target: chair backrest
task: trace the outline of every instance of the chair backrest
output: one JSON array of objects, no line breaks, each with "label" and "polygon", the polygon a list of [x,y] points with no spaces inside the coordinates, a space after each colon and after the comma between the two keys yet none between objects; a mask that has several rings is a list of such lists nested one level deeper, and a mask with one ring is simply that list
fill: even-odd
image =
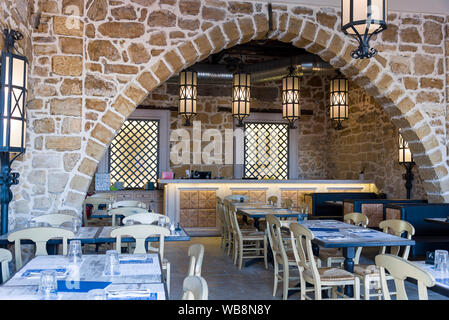
[{"label": "chair backrest", "polygon": [[[351,212],[353,213],[348,213],[344,215],[344,222],[365,228],[367,227],[369,223],[369,219],[365,214],[356,212]],[[356,253],[354,259],[354,263],[358,265],[359,261],[363,247],[357,247],[356,249]]]},{"label": "chair backrest", "polygon": [[275,206],[277,205],[278,201],[278,197],[276,196],[270,196],[269,198],[268,196],[267,202],[272,205]]},{"label": "chair backrest", "polygon": [[48,255],[46,248],[46,244],[48,240],[55,238],[62,238],[63,250],[63,255],[67,255],[67,245],[68,239],[72,239],[75,237],[74,233],[70,230],[54,227],[38,227],[34,228],[29,228],[20,230],[13,232],[8,235],[8,241],[14,242],[15,252],[16,270],[18,270],[22,267],[21,246],[21,240],[27,239],[33,241],[36,245],[36,249],[35,256],[44,255]]},{"label": "chair backrest", "polygon": [[[384,231],[382,232],[393,234],[400,237],[406,232],[406,239],[411,239],[415,233],[415,229],[412,224],[404,220],[389,219],[391,220],[385,220],[380,222],[379,227]],[[402,258],[408,259],[409,254],[410,250],[410,246],[404,246]],[[390,253],[398,256],[401,249],[400,245],[395,247],[391,247]],[[382,254],[386,253],[386,247],[382,247],[381,252]]]},{"label": "chair backrest", "polygon": [[112,226],[115,226],[116,222],[116,216],[118,215],[122,215],[126,217],[132,215],[140,213],[149,213],[147,209],[146,208],[136,207],[119,207],[117,208],[109,209],[107,214],[112,216]]},{"label": "chair backrest", "polygon": [[223,219],[224,223],[225,231],[230,232],[232,232],[232,228],[230,218],[230,214],[229,214],[231,209],[230,202],[226,200],[224,201],[223,202],[223,209],[222,214],[223,212]]},{"label": "chair backrest", "polygon": [[122,200],[124,201],[119,201],[115,202],[112,204],[112,208],[129,207],[135,207],[146,208],[146,204],[142,202],[135,200]]},{"label": "chair backrest", "polygon": [[12,260],[12,255],[10,251],[9,250],[0,248],[0,260],[2,271],[2,283],[6,282],[9,278],[10,276],[9,267],[8,263]]},{"label": "chair backrest", "polygon": [[397,300],[409,300],[405,289],[404,280],[407,278],[412,278],[417,281],[418,291],[418,300],[428,300],[427,288],[435,285],[435,277],[427,271],[401,257],[389,254],[380,254],[375,257],[375,262],[378,267],[380,267],[380,276],[383,295],[385,300],[391,300],[386,278],[385,270],[387,270],[390,276],[394,277],[395,286],[396,288]]},{"label": "chair backrest", "polygon": [[58,227],[64,223],[68,222],[72,222],[73,217],[74,218],[79,218],[76,216],[65,214],[46,214],[44,215],[38,216],[31,219],[31,221],[38,222],[38,223],[42,222],[47,223],[54,227]]},{"label": "chair backrest", "polygon": [[216,212],[218,216],[220,222],[222,227],[224,227],[225,224],[224,220],[223,211],[223,203],[221,199],[222,198],[216,197],[217,202],[216,203]]},{"label": "chair backrest", "polygon": [[231,206],[228,206],[228,216],[229,216],[231,232],[236,236],[234,237],[241,238],[242,236],[242,235],[238,221],[237,217],[236,212]]},{"label": "chair backrest", "polygon": [[156,221],[161,217],[164,218],[164,222],[166,223],[170,223],[170,218],[167,216],[161,214],[146,212],[141,212],[143,213],[138,213],[126,216],[122,221],[124,225],[125,224],[129,221],[134,221],[139,222],[142,224],[151,224]]},{"label": "chair backrest", "polygon": [[266,217],[268,236],[273,255],[277,262],[285,266],[289,265],[288,264],[288,259],[284,245],[282,237],[281,228],[282,224],[280,219],[271,214],[267,214]]},{"label": "chair backrest", "polygon": [[201,244],[195,244],[190,246],[188,251],[188,255],[190,258],[188,275],[192,275],[201,276],[201,271],[204,254],[204,246]]},{"label": "chair backrest", "polygon": [[116,237],[116,248],[121,248],[121,240],[122,236],[130,236],[134,238],[136,242],[136,245],[133,254],[146,254],[147,252],[145,248],[145,241],[148,237],[153,236],[159,236],[159,248],[152,247],[148,244],[148,250],[154,252],[158,252],[162,261],[164,257],[164,237],[170,235],[170,230],[166,228],[158,226],[152,225],[141,224],[137,225],[125,226],[119,227],[111,231],[111,237]]},{"label": "chair backrest", "polygon": [[283,201],[282,199],[281,207],[286,208],[290,208],[293,204],[293,200],[291,199],[284,199]]},{"label": "chair backrest", "polygon": [[227,200],[233,202],[240,202],[243,197],[243,199],[244,202],[248,202],[250,197],[243,195],[233,194],[235,195],[229,195],[224,197],[224,200]]},{"label": "chair backrest", "polygon": [[312,231],[302,225],[295,223],[291,223],[290,226],[292,246],[295,259],[297,265],[300,272],[307,270],[311,273],[316,283],[320,282],[320,277],[318,271],[312,247],[312,240],[314,239],[314,235]]},{"label": "chair backrest", "polygon": [[208,300],[208,286],[206,280],[200,276],[187,276],[183,282],[183,291],[182,300]]}]

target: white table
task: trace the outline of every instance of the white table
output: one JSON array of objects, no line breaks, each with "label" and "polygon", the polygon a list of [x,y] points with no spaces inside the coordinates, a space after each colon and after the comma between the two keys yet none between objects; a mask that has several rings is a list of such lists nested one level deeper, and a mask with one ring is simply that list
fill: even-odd
[{"label": "white table", "polygon": [[[58,294],[58,299],[71,299],[80,300],[87,299],[88,295],[88,290],[98,288],[103,288],[107,291],[113,290],[138,289],[148,289],[153,293],[157,293],[157,300],[165,300],[167,295],[158,254],[136,255],[123,254],[119,256],[121,261],[120,266],[121,275],[107,276],[103,274],[105,259],[106,255],[83,255],[83,260],[79,266],[71,265],[66,256],[39,256],[34,258],[21,269],[9,280],[4,285],[0,287],[0,299],[4,300],[15,299],[38,299],[37,291],[40,275],[36,275],[26,276],[27,272],[38,269],[61,269],[62,271],[58,277],[58,284],[62,289]],[[130,258],[135,261],[129,261]]]},{"label": "white table", "polygon": [[431,290],[443,295],[447,297],[449,297],[449,273],[444,273],[435,271],[434,266],[435,265],[427,264],[426,265],[425,261],[410,261],[414,264],[424,269],[433,275],[436,281],[436,282],[435,286],[428,288]]}]

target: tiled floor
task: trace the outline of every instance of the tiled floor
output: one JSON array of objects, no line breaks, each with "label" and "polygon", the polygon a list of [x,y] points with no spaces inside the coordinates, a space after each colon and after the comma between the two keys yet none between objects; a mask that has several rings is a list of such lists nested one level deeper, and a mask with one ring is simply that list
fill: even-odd
[{"label": "tiled floor", "polygon": [[[195,243],[202,243],[205,247],[205,253],[202,270],[202,276],[206,279],[209,289],[209,299],[213,300],[220,299],[227,300],[231,299],[238,300],[260,300],[281,299],[282,291],[282,286],[280,282],[278,286],[278,291],[275,297],[272,296],[273,282],[273,269],[270,264],[268,271],[264,267],[263,262],[259,262],[247,267],[243,267],[240,271],[232,262],[231,257],[226,255],[220,247],[220,238],[216,237],[192,237],[190,242],[165,242],[166,251],[165,255],[171,264],[171,299],[180,299],[182,292],[182,282],[187,273],[189,259],[188,261],[187,253],[189,246]],[[417,287],[410,283],[406,282],[407,290],[410,299],[417,299]],[[361,258],[361,263],[373,263],[372,259],[377,252],[372,249],[367,251],[367,255]],[[444,296],[440,295],[429,290],[428,292],[430,300],[449,300]],[[293,300],[299,300],[299,294],[295,293],[288,299]]]}]

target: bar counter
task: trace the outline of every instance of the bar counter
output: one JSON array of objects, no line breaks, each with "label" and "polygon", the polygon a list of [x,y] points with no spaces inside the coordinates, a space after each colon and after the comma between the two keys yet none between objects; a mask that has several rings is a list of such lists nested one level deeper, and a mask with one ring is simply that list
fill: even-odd
[{"label": "bar counter", "polygon": [[277,196],[279,205],[284,199],[292,199],[294,208],[304,201],[304,194],[316,192],[378,192],[374,182],[363,180],[245,180],[237,179],[233,180],[225,179],[175,179],[171,180],[160,180],[159,183],[164,186],[164,211],[172,221],[179,222],[187,231],[200,234],[215,235],[219,233],[219,222],[216,213],[216,197],[223,198],[228,195],[234,194],[247,195],[251,201],[257,201],[266,202],[269,196]]}]

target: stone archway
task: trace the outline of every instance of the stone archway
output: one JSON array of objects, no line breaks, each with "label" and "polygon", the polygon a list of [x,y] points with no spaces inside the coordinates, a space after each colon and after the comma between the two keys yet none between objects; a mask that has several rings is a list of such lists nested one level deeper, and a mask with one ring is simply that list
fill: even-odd
[{"label": "stone archway", "polygon": [[[89,183],[98,163],[115,134],[126,119],[146,95],[173,75],[214,53],[241,43],[256,39],[268,38],[291,43],[319,56],[361,87],[365,89],[386,111],[395,125],[403,130],[403,136],[409,143],[424,180],[424,185],[430,201],[444,201],[449,198],[448,172],[445,160],[446,156],[441,139],[436,134],[437,129],[435,125],[430,123],[421,106],[416,104],[416,93],[411,91],[404,84],[402,71],[393,72],[390,66],[392,61],[401,56],[400,52],[389,47],[387,42],[377,41],[380,53],[374,58],[369,60],[354,60],[349,53],[356,48],[354,43],[339,30],[339,16],[332,10],[285,6],[274,6],[273,31],[269,32],[265,4],[253,3],[250,11],[247,3],[231,2],[226,6],[216,10],[202,4],[196,9],[204,15],[206,9],[214,22],[208,22],[205,31],[166,50],[156,58],[148,61],[133,78],[131,82],[114,96],[113,102],[108,105],[91,130],[85,134],[81,149],[81,157],[72,171],[66,187],[59,196],[65,209],[73,209],[79,212]],[[162,20],[162,25],[172,19],[183,19],[181,14],[177,17],[172,13],[162,10],[153,18]],[[433,63],[414,59],[415,70],[426,74]],[[124,31],[114,22],[106,22],[113,24],[117,34]],[[433,68],[438,68],[434,60]]]}]

